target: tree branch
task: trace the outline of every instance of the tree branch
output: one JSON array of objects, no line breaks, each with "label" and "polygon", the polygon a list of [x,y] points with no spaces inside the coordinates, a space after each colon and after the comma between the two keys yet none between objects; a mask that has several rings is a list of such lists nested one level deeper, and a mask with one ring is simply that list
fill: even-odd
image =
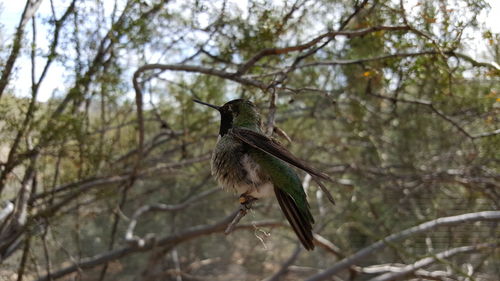
[{"label": "tree branch", "polygon": [[412,264],[403,267],[399,269],[394,272],[389,272],[376,277],[369,280],[370,281],[381,281],[400,280],[408,276],[413,273],[419,269],[432,264],[440,260],[445,259],[457,254],[467,253],[490,248],[495,248],[499,246],[496,244],[492,244],[484,243],[480,244],[471,246],[466,246],[450,249],[439,253],[434,256],[429,257],[419,260]]},{"label": "tree branch", "polygon": [[19,23],[15,34],[13,43],[11,51],[3,69],[2,74],[0,78],[0,100],[5,89],[8,84],[10,77],[14,64],[18,57],[22,44],[22,38],[24,33],[24,29],[31,16],[32,18],[43,0],[38,0],[34,1],[30,0],[26,0],[26,3]]},{"label": "tree branch", "polygon": [[315,281],[326,280],[343,270],[347,269],[350,266],[359,262],[364,258],[373,253],[379,251],[387,246],[387,244],[396,242],[417,234],[428,231],[434,228],[444,226],[450,226],[462,223],[480,221],[500,221],[500,211],[485,211],[483,212],[470,213],[454,216],[444,217],[429,221],[388,236],[380,240],[348,257],[343,259],[331,267],[307,279],[306,281]]},{"label": "tree branch", "polygon": [[390,100],[394,102],[401,102],[419,105],[425,106],[429,108],[430,110],[449,123],[455,127],[459,131],[468,138],[473,139],[474,139],[474,136],[469,133],[456,122],[445,114],[436,108],[432,102],[428,101],[414,100],[410,100],[402,98],[395,98],[382,95],[373,93],[370,92],[369,94],[375,97]]},{"label": "tree branch", "polygon": [[284,275],[288,272],[288,268],[292,265],[299,256],[302,251],[302,246],[298,244],[294,251],[288,259],[284,262],[279,270],[274,274],[268,278],[267,278],[262,281],[277,281],[281,280]]},{"label": "tree branch", "polygon": [[182,210],[201,200],[219,190],[219,188],[213,188],[208,190],[190,198],[184,202],[179,204],[172,205],[162,204],[146,205],[141,207],[135,211],[130,221],[125,234],[125,240],[129,242],[140,243],[144,243],[144,239],[139,238],[134,235],[134,230],[137,223],[138,218],[145,213],[155,211],[170,212],[174,212]]},{"label": "tree branch", "polygon": [[[189,65],[175,64],[146,64],[137,69],[134,75],[134,81],[138,81],[137,80],[141,73],[150,70],[161,70],[180,71],[198,73],[210,75],[225,79],[231,80],[247,86],[253,86],[258,88],[265,89],[268,85],[260,81],[255,80],[247,78],[240,77],[239,74],[232,73],[212,68],[208,68],[200,66]],[[134,82],[134,87],[137,92],[136,83],[139,85],[138,82]]]},{"label": "tree branch", "polygon": [[[440,53],[438,51],[429,50],[425,51],[405,53],[398,53],[379,56],[370,58],[350,59],[342,59],[330,61],[323,61],[313,62],[297,66],[298,69],[308,67],[327,65],[345,65],[360,64],[368,62],[397,58],[415,57],[427,55],[439,55]],[[469,62],[474,66],[479,67],[483,67],[498,71],[500,71],[499,67],[493,64],[484,62],[479,62],[464,54],[453,51],[445,51],[444,54],[450,57],[454,56]]]},{"label": "tree branch", "polygon": [[[50,278],[55,279],[60,278],[73,272],[83,269],[93,268],[108,262],[122,258],[129,255],[150,250],[155,247],[159,247],[171,245],[177,245],[199,237],[209,235],[214,233],[223,232],[226,226],[232,219],[235,216],[236,212],[233,213],[216,223],[208,225],[201,225],[192,227],[178,233],[158,239],[150,239],[146,240],[144,245],[141,246],[137,244],[127,246],[94,256],[88,258],[84,258],[77,263],[52,272]],[[254,229],[255,226],[268,227],[283,225],[275,222],[263,221],[250,224],[236,226],[235,229]],[[45,275],[36,280],[38,281],[49,281],[49,276]]]},{"label": "tree branch", "polygon": [[241,75],[245,73],[256,63],[263,58],[267,56],[286,54],[291,52],[295,52],[304,50],[309,48],[317,44],[326,38],[333,38],[336,36],[345,36],[349,38],[363,36],[370,33],[384,30],[385,31],[403,31],[411,29],[407,26],[376,26],[357,30],[345,31],[334,31],[325,33],[317,37],[306,43],[299,45],[281,48],[270,48],[262,50],[251,58],[238,69],[235,75]]}]

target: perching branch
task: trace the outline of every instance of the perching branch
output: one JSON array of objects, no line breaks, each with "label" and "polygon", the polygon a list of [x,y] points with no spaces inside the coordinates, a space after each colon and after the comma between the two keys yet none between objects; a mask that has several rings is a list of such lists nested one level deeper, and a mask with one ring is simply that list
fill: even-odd
[{"label": "perching branch", "polygon": [[250,200],[243,204],[243,203],[239,206],[238,210],[233,218],[226,228],[224,232],[225,236],[231,233],[235,227],[239,222],[248,212],[252,207],[253,202],[254,202],[258,199],[252,199]]},{"label": "perching branch", "polygon": [[231,233],[236,225],[237,225],[242,218],[247,214],[247,210],[242,208],[239,208],[239,210],[235,215],[231,221],[226,228],[224,232],[227,235]]}]

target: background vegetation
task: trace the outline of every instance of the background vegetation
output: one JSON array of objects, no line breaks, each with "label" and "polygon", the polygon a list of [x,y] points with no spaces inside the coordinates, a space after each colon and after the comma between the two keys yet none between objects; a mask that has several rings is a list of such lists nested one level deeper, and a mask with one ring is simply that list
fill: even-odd
[{"label": "background vegetation", "polygon": [[[500,275],[500,150],[500,69],[500,36],[481,27],[481,17],[489,7],[483,0],[398,1],[392,0],[250,1],[245,5],[234,1],[28,0],[13,35],[3,34],[0,51],[0,280],[323,280],[369,280],[425,279],[440,280],[497,280]],[[250,98],[262,112],[264,128],[295,153],[336,180],[327,186],[337,201],[333,207],[306,174],[301,174],[316,218],[316,251],[302,251],[274,200],[260,201],[229,236],[222,233],[238,207],[236,196],[220,191],[210,175],[209,160],[218,135],[218,113],[193,103],[192,97],[219,105],[234,98]],[[466,54],[481,48],[484,57],[476,59]]]}]

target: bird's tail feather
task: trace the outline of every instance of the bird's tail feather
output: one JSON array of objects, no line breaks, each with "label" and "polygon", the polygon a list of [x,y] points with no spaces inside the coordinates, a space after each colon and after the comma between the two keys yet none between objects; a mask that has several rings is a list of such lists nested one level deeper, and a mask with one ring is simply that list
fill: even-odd
[{"label": "bird's tail feather", "polygon": [[296,204],[292,197],[282,190],[276,187],[274,188],[277,199],[282,210],[293,229],[299,239],[303,245],[307,250],[312,250],[314,249],[312,229],[312,223],[308,218],[306,214],[303,214]]}]

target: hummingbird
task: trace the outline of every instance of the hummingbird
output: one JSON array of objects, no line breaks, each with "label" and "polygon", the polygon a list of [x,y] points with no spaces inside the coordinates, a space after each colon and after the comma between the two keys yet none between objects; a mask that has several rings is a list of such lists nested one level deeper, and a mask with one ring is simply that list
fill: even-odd
[{"label": "hummingbird", "polygon": [[224,190],[230,191],[240,194],[239,200],[241,204],[246,206],[257,199],[275,196],[281,209],[304,248],[308,250],[314,250],[312,227],[314,221],[306,195],[300,179],[295,171],[289,165],[296,167],[310,174],[316,180],[331,180],[328,176],[314,169],[292,154],[275,140],[263,134],[261,127],[261,118],[254,104],[248,100],[242,99],[231,100],[220,107],[193,98],[194,102],[216,109],[220,113],[221,119],[218,140],[211,159],[211,173]]}]

